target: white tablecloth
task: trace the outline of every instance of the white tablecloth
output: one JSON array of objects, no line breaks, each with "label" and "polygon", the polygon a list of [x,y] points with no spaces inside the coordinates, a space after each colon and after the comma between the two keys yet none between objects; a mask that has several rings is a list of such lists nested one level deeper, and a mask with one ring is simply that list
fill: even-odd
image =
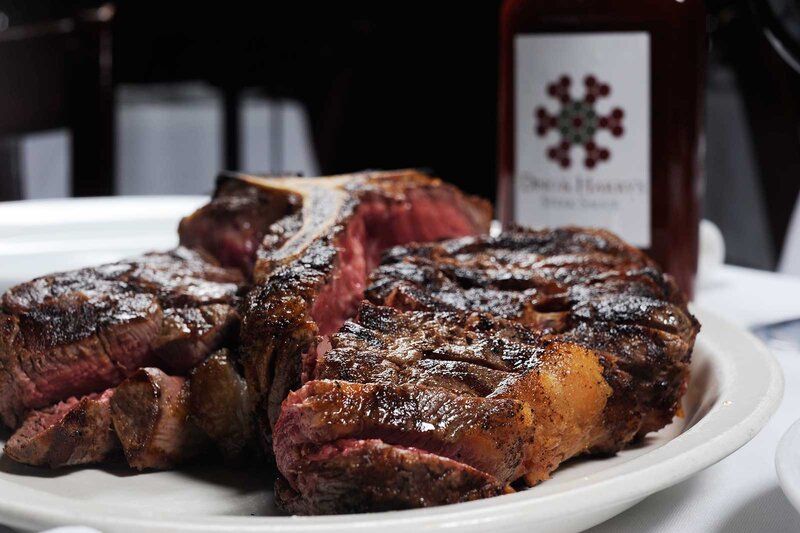
[{"label": "white tablecloth", "polygon": [[[625,531],[676,532],[800,532],[800,516],[784,496],[778,483],[774,463],[775,453],[778,441],[792,423],[800,417],[800,351],[781,349],[773,352],[783,368],[785,379],[785,394],[781,406],[765,428],[749,443],[726,459],[676,486],[651,496],[630,510],[591,530],[592,533],[607,533]],[[696,303],[746,327],[800,317],[800,279],[728,266],[715,273],[714,282],[699,288]]]}]

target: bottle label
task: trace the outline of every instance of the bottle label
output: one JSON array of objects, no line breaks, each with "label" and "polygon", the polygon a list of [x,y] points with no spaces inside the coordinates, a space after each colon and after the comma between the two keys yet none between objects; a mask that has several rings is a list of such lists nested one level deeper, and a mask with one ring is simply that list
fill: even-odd
[{"label": "bottle label", "polygon": [[515,69],[515,163],[514,196],[516,220],[521,224],[533,226],[577,225],[602,227],[613,231],[632,244],[644,248],[651,245],[650,84],[650,35],[646,32],[604,32],[564,34],[526,34],[516,36],[514,45]]}]

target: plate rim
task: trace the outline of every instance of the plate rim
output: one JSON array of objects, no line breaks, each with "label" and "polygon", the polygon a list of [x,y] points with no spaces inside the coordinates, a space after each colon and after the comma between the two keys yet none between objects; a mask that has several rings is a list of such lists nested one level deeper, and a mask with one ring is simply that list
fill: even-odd
[{"label": "plate rim", "polygon": [[[798,445],[800,445],[800,418],[792,423],[780,439],[776,449],[775,462],[775,468],[779,483],[784,494],[796,511],[800,512],[800,464],[800,457],[798,457]],[[794,470],[799,471],[798,474],[790,474]]]},{"label": "plate rim", "polygon": [[[379,527],[386,532],[405,531],[412,527],[431,529],[479,527],[497,529],[518,524],[535,510],[537,520],[555,520],[564,514],[563,503],[578,500],[588,502],[571,512],[587,514],[628,502],[632,505],[641,499],[675,484],[723,459],[748,442],[760,431],[778,407],[783,395],[783,376],[779,365],[765,345],[749,332],[712,312],[692,306],[706,333],[701,332],[698,342],[706,345],[711,359],[720,369],[720,395],[704,416],[682,433],[660,447],[611,468],[612,475],[600,480],[531,496],[524,491],[498,497],[452,505],[422,509],[352,515],[297,517],[192,516],[142,512],[95,503],[77,502],[66,497],[16,485],[8,480],[0,480],[0,518],[16,526],[81,524],[101,528],[141,528],[176,531],[234,531],[271,532],[275,531],[326,532]],[[758,390],[741,386],[743,381],[760,385]]]}]

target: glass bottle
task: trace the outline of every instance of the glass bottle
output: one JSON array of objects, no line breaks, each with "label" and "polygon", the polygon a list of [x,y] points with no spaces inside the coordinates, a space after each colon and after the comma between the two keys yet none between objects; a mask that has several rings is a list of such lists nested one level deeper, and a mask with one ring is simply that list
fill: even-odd
[{"label": "glass bottle", "polygon": [[697,266],[703,135],[703,94],[706,47],[704,6],[700,0],[505,0],[500,15],[500,74],[498,215],[504,226],[514,222],[531,226],[574,224],[607,228],[649,253],[691,295]]}]

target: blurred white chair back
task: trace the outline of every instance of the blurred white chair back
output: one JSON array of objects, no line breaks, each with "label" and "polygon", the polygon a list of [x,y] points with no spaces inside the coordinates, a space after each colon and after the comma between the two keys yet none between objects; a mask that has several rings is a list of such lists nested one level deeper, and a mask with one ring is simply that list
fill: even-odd
[{"label": "blurred white chair back", "polygon": [[793,215],[788,228],[787,233],[778,267],[779,272],[796,276],[800,276],[800,199],[795,206]]}]

